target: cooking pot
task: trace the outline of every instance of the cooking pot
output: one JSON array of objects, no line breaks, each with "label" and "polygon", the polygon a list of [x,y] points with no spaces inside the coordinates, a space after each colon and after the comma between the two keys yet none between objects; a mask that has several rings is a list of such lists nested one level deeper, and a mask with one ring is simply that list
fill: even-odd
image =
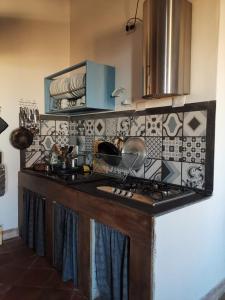
[{"label": "cooking pot", "polygon": [[13,130],[10,136],[10,141],[13,147],[14,147],[17,149],[22,150],[27,148],[32,144],[33,140],[33,133],[29,130],[27,128],[20,126],[22,127],[16,128],[18,129]]}]

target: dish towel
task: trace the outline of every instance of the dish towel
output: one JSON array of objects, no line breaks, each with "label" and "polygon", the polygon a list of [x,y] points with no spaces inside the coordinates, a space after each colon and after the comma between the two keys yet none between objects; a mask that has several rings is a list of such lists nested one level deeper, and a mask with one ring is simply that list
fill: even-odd
[{"label": "dish towel", "polygon": [[129,238],[117,231],[105,225],[95,222],[95,253],[96,275],[97,286],[99,294],[96,300],[128,300],[129,295],[128,286],[128,266]]},{"label": "dish towel", "polygon": [[63,281],[73,280],[75,288],[77,287],[78,279],[78,273],[77,250],[78,226],[78,216],[75,212],[70,209],[63,206],[61,204],[55,203],[54,206],[54,231],[53,244],[54,242],[53,251],[53,263],[57,270],[61,272]]},{"label": "dish towel", "polygon": [[24,196],[23,200],[24,210],[24,221],[22,231],[22,237],[26,243],[28,247],[34,249],[38,256],[45,256],[45,201],[43,197],[33,192],[28,190],[24,190]]}]

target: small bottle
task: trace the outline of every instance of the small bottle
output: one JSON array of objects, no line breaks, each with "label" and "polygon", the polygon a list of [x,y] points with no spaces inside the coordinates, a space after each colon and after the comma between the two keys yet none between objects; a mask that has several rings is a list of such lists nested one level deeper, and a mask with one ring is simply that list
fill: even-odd
[{"label": "small bottle", "polygon": [[0,197],[4,195],[5,193],[5,167],[2,163],[2,154],[0,151]]}]

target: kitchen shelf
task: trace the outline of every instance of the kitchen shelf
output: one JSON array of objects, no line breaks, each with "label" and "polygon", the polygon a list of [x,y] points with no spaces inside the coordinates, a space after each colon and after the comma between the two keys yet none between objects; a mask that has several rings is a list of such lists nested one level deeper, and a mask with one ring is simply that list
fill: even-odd
[{"label": "kitchen shelf", "polygon": [[[115,111],[115,99],[111,96],[113,91],[115,88],[115,68],[111,66],[100,64],[90,61],[84,61],[84,62],[77,64],[53,74],[49,75],[44,79],[45,91],[45,114],[57,114],[72,115],[90,112],[107,111]],[[58,102],[58,104],[64,102],[64,98],[60,100],[50,94],[50,86],[54,79],[55,80],[65,78],[70,78],[79,74],[79,72],[85,73],[85,86],[76,89],[73,91],[84,89],[84,95],[80,104],[75,105],[63,108],[55,106]],[[74,96],[73,98],[69,98],[65,97],[68,104],[75,103],[79,97]],[[68,90],[64,91],[64,94],[72,92],[69,88]],[[63,94],[61,91],[57,95]]]}]

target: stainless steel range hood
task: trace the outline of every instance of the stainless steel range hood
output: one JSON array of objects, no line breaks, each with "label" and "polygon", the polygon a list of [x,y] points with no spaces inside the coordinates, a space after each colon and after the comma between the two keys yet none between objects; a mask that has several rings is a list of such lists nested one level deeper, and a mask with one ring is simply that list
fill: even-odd
[{"label": "stainless steel range hood", "polygon": [[191,49],[191,31],[192,9],[192,4],[186,0],[146,0],[144,3],[144,98],[158,98],[189,94],[190,90],[190,71]]}]

